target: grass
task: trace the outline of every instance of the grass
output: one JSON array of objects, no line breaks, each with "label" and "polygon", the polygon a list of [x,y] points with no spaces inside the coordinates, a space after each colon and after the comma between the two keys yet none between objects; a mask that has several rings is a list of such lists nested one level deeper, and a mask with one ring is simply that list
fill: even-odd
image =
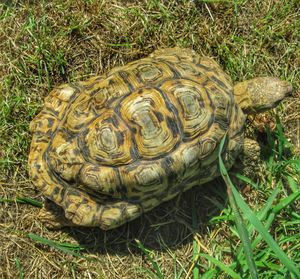
[{"label": "grass", "polygon": [[[220,167],[222,176],[225,181],[227,186],[230,205],[234,213],[235,217],[235,222],[239,236],[240,236],[243,245],[243,249],[248,267],[250,271],[251,278],[258,278],[258,272],[256,268],[257,265],[254,258],[251,246],[256,247],[257,241],[251,245],[249,237],[249,233],[245,225],[246,225],[241,215],[241,211],[244,215],[244,219],[248,220],[251,225],[260,233],[259,238],[264,240],[268,245],[268,246],[276,255],[284,265],[288,269],[282,274],[286,274],[287,270],[295,276],[300,277],[300,273],[296,266],[286,255],[281,249],[268,232],[259,219],[251,210],[241,197],[240,195],[231,181],[226,169],[222,161],[221,155],[221,151],[220,151],[219,155]],[[272,211],[272,214],[278,213],[281,210],[288,206],[293,202],[300,197],[300,188],[299,190],[290,195],[279,202]],[[263,211],[267,212],[268,207],[264,207]],[[282,182],[278,181],[278,186],[282,186]],[[225,138],[224,138],[221,144],[221,150],[224,142]],[[271,218],[273,219],[273,215]]]},{"label": "grass", "polygon": [[[299,239],[300,217],[299,212],[300,154],[300,51],[299,47],[300,27],[300,11],[298,0],[236,1],[104,1],[69,1],[55,0],[33,2],[20,1],[16,3],[5,1],[0,4],[0,264],[0,278],[110,278],[251,278],[255,278],[254,268],[261,278],[298,278],[291,265],[300,266]],[[235,82],[262,75],[274,75],[290,81],[295,89],[293,94],[277,109],[263,116],[249,119],[247,126],[247,134],[258,139],[263,147],[263,159],[259,167],[258,179],[254,181],[237,174],[238,179],[246,181],[247,186],[239,189],[247,206],[232,192],[237,207],[227,201],[226,187],[221,178],[211,183],[184,193],[178,198],[164,204],[138,219],[113,231],[105,232],[95,229],[66,229],[59,231],[47,231],[36,218],[42,200],[40,193],[35,191],[27,175],[27,158],[31,136],[28,129],[29,122],[40,109],[44,98],[54,86],[66,82],[85,79],[93,75],[102,73],[114,67],[145,56],[157,48],[175,46],[194,48],[199,54],[213,56],[231,76]],[[239,227],[235,220],[240,212],[248,236],[248,250],[253,252],[246,254]]]},{"label": "grass", "polygon": [[[277,181],[273,192],[268,199],[259,212],[255,213],[250,209],[234,186],[224,165],[220,153],[219,157],[222,176],[227,185],[229,201],[229,205],[232,211],[228,213],[233,215],[233,220],[231,229],[235,235],[239,236],[241,241],[234,259],[230,265],[226,265],[221,261],[210,255],[198,252],[202,249],[198,245],[197,241],[193,240],[193,278],[217,278],[225,274],[231,278],[260,278],[258,274],[264,275],[264,278],[300,278],[300,273],[298,268],[299,264],[299,240],[300,234],[297,232],[291,235],[281,235],[279,244],[274,240],[268,230],[274,224],[276,216],[282,212],[288,209],[300,200],[300,192],[299,183],[297,187],[295,181],[289,176],[291,193],[284,198],[278,199],[279,193],[284,189],[282,177]],[[147,255],[147,258],[151,263],[155,272],[155,276],[159,278],[165,278],[159,266],[145,247],[139,244],[140,249]],[[200,259],[205,259],[215,266],[215,269],[207,269],[201,277],[199,275],[199,263]],[[291,164],[291,171],[296,173],[300,165],[300,160],[291,160],[281,157],[286,165]],[[295,247],[290,249],[288,252],[293,254],[296,261],[291,260],[279,245],[286,242]],[[300,221],[298,213],[294,212],[291,223],[299,227]],[[282,137],[278,141],[279,150],[281,145],[280,140],[287,141],[280,132],[282,128],[279,123],[277,127]],[[264,244],[263,250],[260,248],[262,240]],[[224,139],[220,148],[221,151],[224,143]],[[277,151],[274,146],[273,152]],[[272,162],[275,164],[282,162]],[[293,167],[296,162],[296,168]],[[250,235],[255,237],[251,239]]]},{"label": "grass", "polygon": [[82,255],[80,253],[81,250],[84,250],[84,248],[77,244],[65,243],[53,241],[47,239],[33,233],[30,233],[26,236],[30,239],[37,242],[48,246],[61,251],[65,253],[67,253],[77,257],[82,257]]}]

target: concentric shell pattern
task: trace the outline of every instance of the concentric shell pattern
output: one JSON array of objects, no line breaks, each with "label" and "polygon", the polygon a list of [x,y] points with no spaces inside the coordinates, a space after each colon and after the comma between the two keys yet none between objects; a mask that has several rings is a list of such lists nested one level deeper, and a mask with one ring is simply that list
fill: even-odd
[{"label": "concentric shell pattern", "polygon": [[61,86],[53,90],[47,98],[43,109],[30,125],[33,136],[29,159],[30,174],[35,185],[42,191],[45,196],[63,208],[66,216],[76,224],[86,226],[99,226],[105,229],[110,229],[136,217],[161,203],[192,187],[209,181],[219,175],[217,157],[219,144],[223,136],[227,137],[223,156],[226,166],[231,167],[241,147],[244,115],[233,99],[231,80],[212,59],[199,56],[191,50],[174,48],[156,51],[148,57],[111,70],[105,75],[91,78],[86,81]]}]

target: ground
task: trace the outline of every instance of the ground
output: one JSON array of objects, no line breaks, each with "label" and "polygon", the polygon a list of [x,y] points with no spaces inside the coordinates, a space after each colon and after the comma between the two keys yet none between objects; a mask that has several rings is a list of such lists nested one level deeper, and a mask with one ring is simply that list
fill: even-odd
[{"label": "ground", "polygon": [[[191,190],[132,222],[112,231],[104,232],[98,229],[84,229],[76,228],[53,231],[47,230],[36,218],[42,198],[41,194],[34,188],[28,176],[27,159],[31,137],[28,127],[29,123],[42,107],[44,98],[54,86],[100,74],[114,67],[146,56],[155,49],[176,46],[192,48],[200,54],[214,57],[231,76],[235,82],[258,76],[272,75],[290,81],[294,88],[293,94],[277,109],[255,118],[250,117],[247,123],[247,134],[258,139],[263,147],[263,156],[256,183],[249,182],[241,191],[246,202],[263,222],[280,247],[296,265],[300,262],[299,242],[300,124],[300,6],[298,0],[167,1],[104,1],[88,0],[84,1],[55,0],[51,1],[2,1],[0,5],[0,264],[0,278],[198,278],[205,273],[205,278],[249,277],[249,272],[241,248],[241,244],[233,221],[234,215],[228,204],[225,185],[221,177],[209,184]],[[255,263],[262,278],[282,278],[289,275],[287,266],[264,241],[254,240],[258,235],[247,226],[253,241]]]}]

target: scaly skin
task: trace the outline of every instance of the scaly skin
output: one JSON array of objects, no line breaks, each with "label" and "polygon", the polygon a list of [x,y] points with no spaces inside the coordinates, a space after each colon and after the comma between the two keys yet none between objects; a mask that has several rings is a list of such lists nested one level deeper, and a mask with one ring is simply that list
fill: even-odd
[{"label": "scaly skin", "polygon": [[236,101],[245,113],[258,113],[273,108],[281,101],[292,91],[292,87],[290,83],[286,81],[281,80],[275,77],[260,77],[238,83],[234,87],[234,96]]}]

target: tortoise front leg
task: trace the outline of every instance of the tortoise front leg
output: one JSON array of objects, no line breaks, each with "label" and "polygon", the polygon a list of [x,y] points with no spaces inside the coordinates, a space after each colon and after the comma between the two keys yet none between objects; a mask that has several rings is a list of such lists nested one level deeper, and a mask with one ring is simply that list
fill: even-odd
[{"label": "tortoise front leg", "polygon": [[255,180],[259,177],[260,165],[261,148],[258,142],[254,140],[249,138],[245,138],[244,141],[242,148],[242,151],[238,158],[238,159],[241,163],[240,166],[242,174],[245,176]]}]

